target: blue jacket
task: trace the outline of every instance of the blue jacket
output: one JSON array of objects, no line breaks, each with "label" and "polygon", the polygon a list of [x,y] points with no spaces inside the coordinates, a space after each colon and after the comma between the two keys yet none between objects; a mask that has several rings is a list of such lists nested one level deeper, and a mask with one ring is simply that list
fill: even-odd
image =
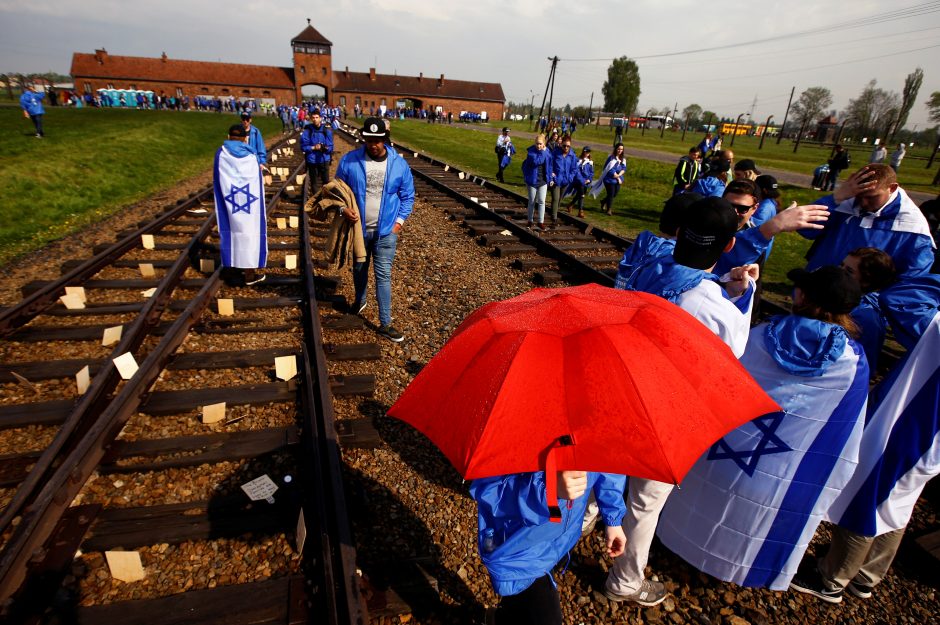
[{"label": "blue jacket", "polygon": [[554,181],[556,185],[562,188],[566,187],[571,184],[576,176],[578,169],[578,159],[573,152],[569,151],[566,156],[561,148],[553,151],[553,158],[552,167],[554,175]]},{"label": "blue jacket", "polygon": [[29,91],[25,91],[21,96],[20,101],[21,108],[27,112],[30,116],[44,114],[44,109],[42,101],[45,96],[45,93],[41,93]]},{"label": "blue jacket", "polygon": [[[390,146],[386,145],[387,154],[385,182],[378,220],[378,236],[386,236],[391,233],[396,222],[403,223],[412,212],[415,196],[413,177],[409,164]],[[360,223],[365,234],[366,186],[365,145],[344,155],[337,167],[335,178],[344,181],[352,190],[357,200],[360,216]]]},{"label": "blue jacket", "polygon": [[777,213],[777,204],[775,200],[770,198],[766,198],[760,202],[758,208],[752,216],[750,221],[753,225],[758,226],[773,218]]},{"label": "blue jacket", "polygon": [[[537,579],[547,574],[580,539],[582,521],[589,498],[587,493],[565,505],[560,499],[562,518],[561,523],[550,523],[546,500],[544,472],[515,474],[474,480],[470,487],[470,494],[478,503],[478,546],[482,560],[489,572],[494,589],[501,596],[515,595],[525,590]],[[621,475],[588,472],[588,489],[592,490],[599,506],[604,523],[609,526],[619,525],[626,512],[623,497],[627,478]],[[487,530],[493,530],[493,547],[488,551],[485,542]]]},{"label": "blue jacket", "polygon": [[940,274],[926,274],[898,282],[882,290],[879,295],[879,306],[891,327],[896,340],[909,351],[913,348],[935,316],[940,305]]},{"label": "blue jacket", "polygon": [[552,180],[553,172],[553,160],[551,151],[547,148],[539,151],[534,145],[528,148],[526,158],[522,164],[523,177],[526,185],[533,186],[537,186],[537,169],[544,166],[545,184]]},{"label": "blue jacket", "polygon": [[859,305],[851,312],[851,316],[861,331],[861,335],[858,340],[864,351],[868,362],[871,376],[875,374],[879,355],[886,336],[887,321],[880,309],[878,302],[878,293],[868,293],[863,296]]},{"label": "blue jacket", "polygon": [[650,231],[643,231],[637,237],[632,245],[625,250],[624,255],[619,264],[614,286],[618,289],[626,290],[628,283],[632,282],[633,275],[637,270],[656,258],[664,256],[671,256],[675,248],[675,241],[658,236]]},{"label": "blue jacket", "polygon": [[[331,154],[334,148],[332,132],[326,124],[321,122],[321,126],[317,129],[311,124],[306,125],[300,138],[301,148],[304,153],[306,158],[306,162],[313,164],[328,163],[331,161]],[[313,151],[313,146],[317,144],[322,144],[323,148],[318,151]]]},{"label": "blue jacket", "polygon": [[730,251],[722,253],[713,271],[716,276],[722,276],[732,268],[758,262],[763,255],[766,260],[773,239],[768,240],[751,221],[750,226],[735,233],[735,245]]},{"label": "blue jacket", "polygon": [[[620,172],[624,172],[627,170],[625,156],[624,158],[624,162],[614,164],[607,172],[603,179],[603,184],[620,184],[614,176],[616,174]],[[615,157],[614,155],[610,155],[605,162],[604,170],[606,170],[607,166]]]},{"label": "blue jacket", "polygon": [[713,176],[706,177],[697,179],[689,190],[692,193],[697,193],[705,197],[722,197],[726,186],[721,180]]},{"label": "blue jacket", "polygon": [[[798,231],[803,237],[816,240],[810,250],[806,269],[811,271],[823,265],[839,265],[849,252],[860,247],[874,247],[882,250],[892,257],[900,280],[928,273],[935,260],[932,240],[925,219],[915,206],[907,209],[902,217],[902,200],[907,197],[899,191],[895,198],[880,210],[878,215],[872,218],[870,225],[863,225],[863,217],[835,210],[837,206],[831,194],[814,202],[829,207],[829,218],[822,230],[808,229]],[[922,220],[924,233],[899,230],[895,230],[895,222],[903,219],[910,221]]]},{"label": "blue jacket", "polygon": [[592,184],[594,175],[594,167],[592,161],[585,161],[582,165],[579,159],[579,166],[573,182],[575,186],[580,186],[587,187]]},{"label": "blue jacket", "polygon": [[248,146],[256,153],[259,163],[265,164],[267,160],[267,153],[261,131],[256,127],[252,125],[250,128]]}]

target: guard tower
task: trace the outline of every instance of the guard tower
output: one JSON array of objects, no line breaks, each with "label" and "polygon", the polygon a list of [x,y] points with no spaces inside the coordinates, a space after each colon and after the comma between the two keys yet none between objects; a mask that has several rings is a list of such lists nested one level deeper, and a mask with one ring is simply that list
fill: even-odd
[{"label": "guard tower", "polygon": [[308,26],[298,35],[292,39],[291,44],[293,53],[294,75],[296,98],[298,105],[302,100],[302,87],[308,85],[317,85],[323,87],[325,91],[325,101],[329,102],[333,83],[331,49],[333,44],[309,24],[311,20],[307,18]]}]

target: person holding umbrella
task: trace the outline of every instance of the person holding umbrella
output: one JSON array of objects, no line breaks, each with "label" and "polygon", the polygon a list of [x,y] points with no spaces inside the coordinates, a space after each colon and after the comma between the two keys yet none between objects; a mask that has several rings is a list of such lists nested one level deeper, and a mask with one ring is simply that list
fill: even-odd
[{"label": "person holding umbrella", "polygon": [[545,472],[524,473],[473,480],[469,491],[478,504],[478,545],[481,558],[489,573],[494,590],[502,598],[496,613],[496,625],[561,625],[563,621],[558,592],[550,571],[575,545],[581,537],[581,521],[589,499],[585,494],[589,489],[598,503],[606,526],[608,555],[615,558],[623,553],[626,540],[620,523],[626,511],[622,496],[626,478],[620,475],[579,471],[558,472],[558,497],[560,501],[561,523],[550,523],[551,514],[546,494]]}]

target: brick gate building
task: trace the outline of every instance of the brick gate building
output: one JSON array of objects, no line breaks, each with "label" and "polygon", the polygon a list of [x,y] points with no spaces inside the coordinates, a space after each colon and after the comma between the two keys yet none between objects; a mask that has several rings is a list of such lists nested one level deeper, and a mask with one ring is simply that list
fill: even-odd
[{"label": "brick gate building", "polygon": [[444,77],[406,76],[379,74],[372,67],[368,72],[334,71],[332,64],[332,43],[311,26],[308,19],[308,26],[292,40],[293,68],[171,59],[165,53],[156,58],[112,55],[102,48],[92,53],[73,53],[71,69],[75,89],[80,92],[94,92],[100,89],[123,89],[148,90],[169,96],[210,97],[248,99],[279,104],[299,104],[302,99],[302,87],[312,85],[324,88],[326,101],[333,106],[345,106],[350,113],[357,102],[366,111],[384,106],[392,110],[400,105],[457,113],[464,111],[487,114],[490,118],[502,119],[505,100],[501,84],[454,80]]}]

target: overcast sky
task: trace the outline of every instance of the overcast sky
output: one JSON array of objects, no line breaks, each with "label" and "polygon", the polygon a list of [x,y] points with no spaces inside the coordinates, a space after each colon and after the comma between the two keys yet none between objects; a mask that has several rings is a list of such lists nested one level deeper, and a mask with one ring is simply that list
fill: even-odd
[{"label": "overcast sky", "polygon": [[[933,91],[940,91],[940,2],[853,0],[804,0],[735,2],[722,0],[618,1],[562,0],[326,0],[319,2],[250,2],[239,0],[0,0],[0,71],[69,73],[72,52],[91,52],[102,45],[113,55],[158,56],[164,51],[172,58],[287,66],[291,65],[290,39],[304,29],[307,17],[333,45],[333,67],[365,72],[374,65],[380,73],[419,74],[501,83],[508,100],[539,103],[548,77],[550,56],[560,56],[553,102],[587,105],[593,91],[595,108],[604,102],[601,91],[610,59],[624,55],[637,59],[641,76],[640,110],[695,103],[730,118],[749,111],[756,96],[753,118],[760,121],[772,114],[781,122],[792,86],[797,92],[817,84],[832,89],[835,109],[842,109],[873,77],[882,88],[900,92],[906,75],[920,66],[926,78],[907,125],[922,128],[928,123],[925,102]],[[721,46],[725,49],[667,56],[655,56]],[[824,33],[798,34],[830,27]]]}]

